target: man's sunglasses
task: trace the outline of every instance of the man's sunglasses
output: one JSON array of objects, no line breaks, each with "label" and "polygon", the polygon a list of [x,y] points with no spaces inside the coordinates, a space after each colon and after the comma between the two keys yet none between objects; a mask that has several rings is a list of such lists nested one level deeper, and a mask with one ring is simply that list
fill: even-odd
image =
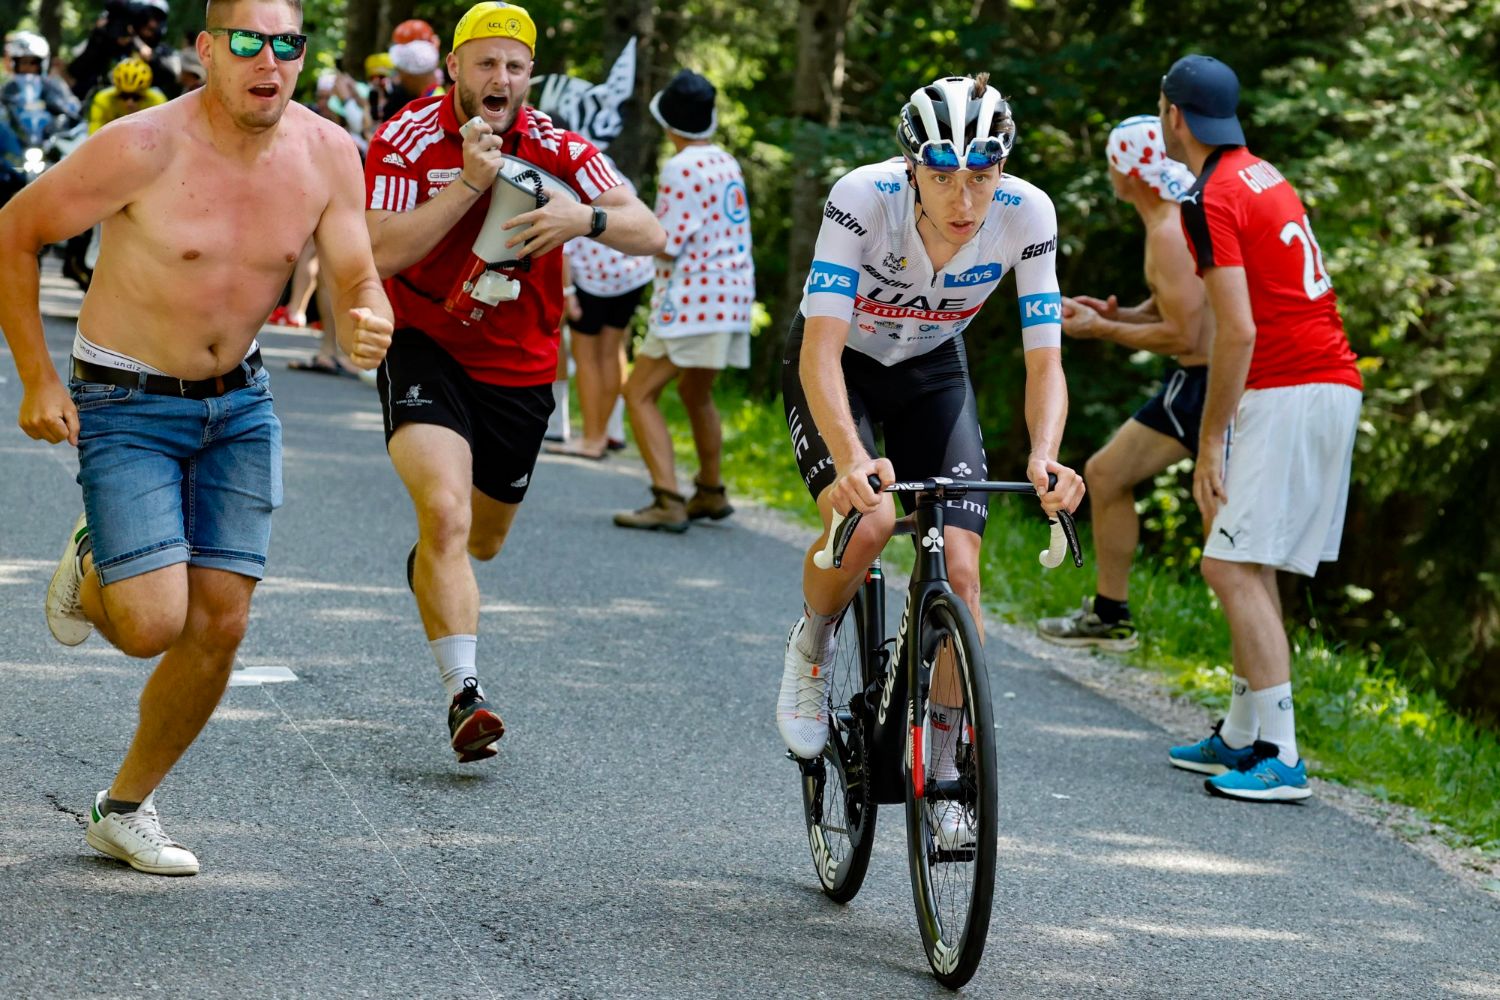
[{"label": "man's sunglasses", "polygon": [[208,33],[216,36],[225,35],[229,36],[229,49],[236,57],[249,58],[257,56],[269,40],[274,57],[280,61],[292,61],[303,57],[308,39],[304,33],[285,33],[270,35],[247,29],[209,28]]}]

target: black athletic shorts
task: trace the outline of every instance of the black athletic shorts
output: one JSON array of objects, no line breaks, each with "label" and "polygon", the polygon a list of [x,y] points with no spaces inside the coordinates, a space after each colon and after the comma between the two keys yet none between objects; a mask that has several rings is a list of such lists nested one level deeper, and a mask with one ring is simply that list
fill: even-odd
[{"label": "black athletic shorts", "polygon": [[1175,369],[1165,381],[1162,390],[1145,403],[1131,418],[1149,428],[1177,440],[1196,456],[1201,419],[1206,396],[1208,365],[1198,365]]},{"label": "black athletic shorts", "polygon": [[[842,367],[851,413],[868,454],[878,457],[877,432],[884,436],[884,455],[892,462],[897,479],[921,479],[933,476],[983,479],[989,475],[963,339],[957,336],[927,353],[889,366],[849,348],[842,353]],[[832,457],[812,418],[801,383],[799,367],[804,319],[799,313],[790,327],[784,355],[782,385],[785,412],[798,468],[811,495],[815,498],[836,479]],[[946,501],[945,523],[983,535],[988,515],[988,494]],[[914,495],[898,494],[903,511],[911,512]]]},{"label": "black athletic shorts", "polygon": [[525,496],[555,402],[550,381],[539,386],[515,387],[494,385],[474,380],[451,355],[418,329],[397,329],[377,377],[387,444],[397,429],[408,424],[430,424],[449,428],[464,437],[471,449],[474,487],[502,503],[520,503]]},{"label": "black athletic shorts", "polygon": [[606,297],[596,296],[579,288],[576,292],[582,315],[577,321],[570,321],[569,326],[572,332],[585,335],[597,335],[605,325],[623,330],[628,328],[646,286],[642,286],[619,295]]}]

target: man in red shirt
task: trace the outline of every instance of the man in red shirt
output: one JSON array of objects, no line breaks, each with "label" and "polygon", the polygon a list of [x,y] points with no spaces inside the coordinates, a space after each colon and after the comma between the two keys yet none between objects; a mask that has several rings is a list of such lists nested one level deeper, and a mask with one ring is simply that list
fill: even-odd
[{"label": "man in red shirt", "polygon": [[1207,739],[1169,751],[1173,765],[1210,775],[1205,787],[1214,794],[1250,800],[1298,800],[1311,794],[1296,744],[1290,680],[1290,655],[1276,582],[1277,569],[1312,577],[1319,562],[1337,559],[1363,385],[1337,309],[1337,301],[1305,208],[1292,187],[1274,167],[1249,152],[1236,113],[1239,85],[1233,70],[1212,57],[1191,55],[1177,61],[1162,80],[1160,110],[1168,155],[1188,165],[1199,179],[1180,205],[1183,229],[1218,322],[1194,477],[1194,494],[1206,523],[1202,573],[1225,609],[1233,645],[1234,673],[1230,711]]},{"label": "man in red shirt", "polygon": [[[522,103],[530,85],[537,28],[524,8],[485,1],[472,7],[459,22],[446,67],[455,84],[449,94],[415,100],[376,132],[366,162],[367,216],[376,263],[392,301],[396,330],[378,381],[389,454],[417,509],[418,540],[407,559],[407,574],[448,696],[450,741],[461,763],[490,757],[505,727],[484,699],[475,670],[479,595],[469,556],[485,561],[497,556],[529,483],[551,410],[563,298],[561,245],[575,236],[589,236],[626,253],[648,255],[661,251],[666,238],[653,213],[625,188],[591,143]],[[564,183],[579,200],[558,196],[504,224],[514,256],[529,259],[529,268],[510,272],[519,285],[516,297],[485,310],[455,288],[471,271],[474,241],[484,227],[504,154],[525,161]]]}]

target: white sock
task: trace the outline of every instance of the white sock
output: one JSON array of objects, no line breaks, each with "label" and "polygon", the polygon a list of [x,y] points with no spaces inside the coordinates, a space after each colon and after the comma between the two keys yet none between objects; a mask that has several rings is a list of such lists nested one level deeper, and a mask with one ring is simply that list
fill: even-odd
[{"label": "white sock", "polygon": [[1294,715],[1291,683],[1283,684],[1253,692],[1253,697],[1260,722],[1260,739],[1275,744],[1279,749],[1279,758],[1285,765],[1294,766],[1299,759],[1295,736]]},{"label": "white sock", "polygon": [[961,737],[962,707],[947,706],[931,700],[928,707],[935,763],[933,773],[934,780],[948,781],[957,780],[956,753]]},{"label": "white sock", "polygon": [[450,699],[456,697],[462,690],[467,679],[474,678],[477,682],[476,663],[477,635],[450,635],[428,642],[436,661],[441,681]]},{"label": "white sock", "polygon": [[609,440],[625,442],[625,435],[624,417],[625,409],[623,396],[617,396],[614,406],[607,422],[606,435]]},{"label": "white sock", "polygon": [[547,431],[547,436],[568,440],[570,431],[568,384],[566,380],[559,380],[552,383],[552,388],[555,404],[554,409],[549,419]]},{"label": "white sock", "polygon": [[842,612],[834,615],[823,615],[812,611],[804,604],[804,625],[796,641],[799,652],[808,659],[820,664],[826,664],[833,658],[837,649],[837,628],[842,616]]},{"label": "white sock", "polygon": [[1248,682],[1236,674],[1232,679],[1232,687],[1230,707],[1220,730],[1220,738],[1231,748],[1238,749],[1251,745],[1258,736],[1258,721],[1257,704],[1250,691]]}]

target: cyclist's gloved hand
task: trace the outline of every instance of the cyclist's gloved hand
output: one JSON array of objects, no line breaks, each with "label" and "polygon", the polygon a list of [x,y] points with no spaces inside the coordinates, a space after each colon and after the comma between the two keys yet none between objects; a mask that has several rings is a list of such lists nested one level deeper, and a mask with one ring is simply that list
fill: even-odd
[{"label": "cyclist's gloved hand", "polygon": [[[1027,478],[1037,490],[1043,508],[1049,517],[1060,509],[1072,514],[1082,501],[1086,491],[1083,479],[1077,472],[1054,461],[1037,456],[1030,459],[1027,468]],[[1057,480],[1056,487],[1048,489],[1048,473],[1056,474]]]},{"label": "cyclist's gloved hand", "polygon": [[873,474],[883,487],[895,481],[894,470],[888,459],[883,458],[865,459],[845,469],[839,470],[839,475],[832,488],[830,498],[834,511],[846,514],[853,510],[866,514],[876,511],[881,501],[881,495],[871,488],[867,480]]}]

